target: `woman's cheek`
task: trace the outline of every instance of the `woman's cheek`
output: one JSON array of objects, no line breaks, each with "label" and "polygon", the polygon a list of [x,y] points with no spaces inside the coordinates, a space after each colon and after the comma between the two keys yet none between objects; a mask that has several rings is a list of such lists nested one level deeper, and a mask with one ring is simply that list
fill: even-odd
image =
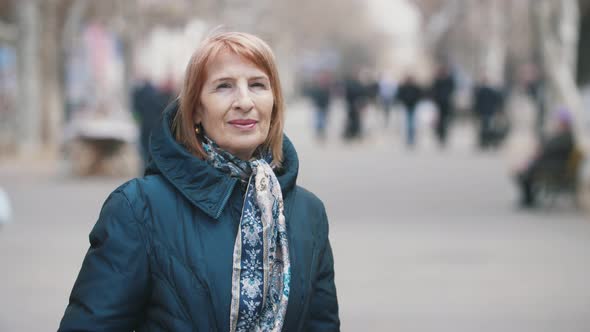
[{"label": "woman's cheek", "polygon": [[270,114],[274,105],[274,98],[271,93],[270,95],[266,96],[265,97],[263,102],[264,104],[264,108],[269,117],[270,117]]}]

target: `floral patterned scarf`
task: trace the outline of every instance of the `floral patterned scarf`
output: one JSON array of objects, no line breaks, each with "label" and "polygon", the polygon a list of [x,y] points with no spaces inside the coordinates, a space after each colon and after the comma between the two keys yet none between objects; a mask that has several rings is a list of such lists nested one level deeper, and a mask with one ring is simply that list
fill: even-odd
[{"label": "floral patterned scarf", "polygon": [[232,283],[232,296],[230,314],[230,332],[237,332],[260,331],[260,332],[275,331],[280,332],[285,318],[290,288],[290,266],[286,226],[283,211],[283,200],[280,185],[269,163],[271,157],[271,153],[263,153],[263,158],[244,161],[221,149],[211,140],[205,136],[203,146],[208,156],[208,162],[214,167],[248,183],[243,205],[239,229],[234,247]]}]

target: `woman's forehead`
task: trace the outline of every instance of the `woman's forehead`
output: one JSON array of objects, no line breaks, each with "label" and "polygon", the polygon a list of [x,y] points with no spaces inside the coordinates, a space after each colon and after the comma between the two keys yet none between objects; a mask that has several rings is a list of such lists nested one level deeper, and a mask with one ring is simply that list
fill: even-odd
[{"label": "woman's forehead", "polygon": [[227,50],[222,50],[211,58],[206,67],[208,80],[216,80],[223,77],[243,76],[243,75],[255,77],[259,76],[268,78],[268,76],[263,69],[251,60],[244,56]]}]

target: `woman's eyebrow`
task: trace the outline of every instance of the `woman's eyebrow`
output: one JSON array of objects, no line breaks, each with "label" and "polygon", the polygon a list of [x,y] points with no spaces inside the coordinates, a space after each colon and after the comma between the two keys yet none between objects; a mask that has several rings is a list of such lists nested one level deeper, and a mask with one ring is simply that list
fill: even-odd
[{"label": "woman's eyebrow", "polygon": [[212,83],[216,83],[220,81],[224,81],[231,80],[234,78],[228,77],[223,76],[225,77],[220,77],[213,80]]},{"label": "woman's eyebrow", "polygon": [[[223,77],[216,78],[211,81],[213,84],[217,83],[221,81],[228,81],[235,80],[235,78],[228,76],[221,76]],[[270,79],[266,76],[259,75],[261,76],[255,76],[247,78],[250,80],[268,80]]]}]

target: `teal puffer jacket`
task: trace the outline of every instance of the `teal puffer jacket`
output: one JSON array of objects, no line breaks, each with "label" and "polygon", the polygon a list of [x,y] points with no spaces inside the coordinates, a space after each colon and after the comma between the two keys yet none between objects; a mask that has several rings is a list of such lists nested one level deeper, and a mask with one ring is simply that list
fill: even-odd
[{"label": "teal puffer jacket", "polygon": [[[90,234],[90,246],[71,294],[59,331],[229,331],[233,247],[239,226],[244,190],[237,180],[218,171],[189,153],[173,139],[169,126],[178,106],[174,105],[165,112],[161,130],[153,133],[150,145],[152,161],[144,177],[127,182],[113,192],[105,202],[97,222]],[[277,174],[283,193],[291,263],[291,290],[283,331],[339,331],[338,307],[334,279],[333,258],[328,236],[328,223],[323,203],[314,195],[296,184],[298,161],[296,152],[290,141],[285,137],[283,148],[285,158],[282,170]]]}]

